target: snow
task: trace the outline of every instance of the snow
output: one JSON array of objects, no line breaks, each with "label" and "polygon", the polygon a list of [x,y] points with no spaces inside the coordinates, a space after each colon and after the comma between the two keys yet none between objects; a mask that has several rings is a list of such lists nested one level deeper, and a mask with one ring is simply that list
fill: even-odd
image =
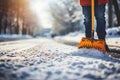
[{"label": "snow", "polygon": [[[115,27],[117,28],[110,28],[106,30],[107,34],[106,37],[106,41],[108,45],[111,45],[120,46],[120,27]],[[78,44],[82,37],[85,37],[85,33],[82,33],[78,31],[77,32],[73,32],[68,34],[64,36],[58,36],[53,39],[59,42],[63,42],[74,43]],[[97,34],[95,32],[95,38],[97,38]]]},{"label": "snow", "polygon": [[116,37],[120,37],[120,27],[117,27],[113,28],[107,29],[106,33],[107,31],[107,33],[106,37],[109,38]]},{"label": "snow", "polygon": [[[0,43],[0,76],[0,80],[17,80],[15,79],[22,80],[119,80],[120,78],[120,59],[117,59],[110,56],[107,53],[105,54],[97,50],[93,49],[87,49],[83,48],[81,49],[77,49],[77,47],[67,45],[56,42],[53,40],[42,38],[38,38],[36,39],[22,40],[18,41],[6,42]],[[81,34],[80,32],[74,32],[76,33],[71,33],[65,36],[60,36],[55,38],[55,39],[59,39],[61,41],[65,40],[69,41],[78,42],[84,35],[84,33]],[[112,44],[119,46],[120,40],[119,34],[111,37],[107,37],[107,40],[109,44],[114,45]],[[107,31],[107,33],[108,33],[112,32],[113,34],[117,32],[113,30],[118,30],[118,27],[117,29],[113,28],[113,29]]]},{"label": "snow", "polygon": [[[8,42],[4,42],[4,46],[1,42],[0,47],[0,51],[6,52],[6,54],[2,54],[0,57],[0,74],[5,76],[3,77],[0,76],[0,79],[2,80],[8,80],[8,78],[12,80],[20,79],[21,80],[119,80],[120,78],[120,60],[118,59],[113,58],[97,50],[91,49],[77,49],[76,47],[70,46],[55,42],[55,41],[47,39],[40,38],[38,39],[24,40]],[[11,48],[11,50],[9,50],[11,43],[13,44]],[[24,50],[19,50],[20,48],[22,49],[22,46]],[[29,47],[26,49],[24,49],[25,47]],[[20,47],[15,47],[18,45]],[[9,48],[4,48],[7,47]]]},{"label": "snow", "polygon": [[[63,45],[54,43],[52,43],[51,48],[52,46],[54,47],[52,51],[55,49],[56,54],[60,53],[60,55],[56,57],[56,58],[44,63],[44,62],[40,64],[33,66],[32,66],[18,70],[18,72],[20,75],[21,76],[25,76],[26,73],[28,75],[28,78],[26,75],[25,79],[32,80],[30,79],[41,80],[119,80],[120,76],[120,60],[115,59],[103,54],[103,53],[93,49],[94,50],[80,49],[72,48],[68,46]],[[61,46],[57,49],[59,50],[57,52],[55,46]],[[43,52],[46,52],[47,54],[47,50]],[[63,52],[65,53],[62,53]]]},{"label": "snow", "polygon": [[29,35],[23,35],[11,34],[13,35],[9,34],[2,34],[4,35],[0,35],[0,40],[2,41],[6,40],[10,40],[23,39],[29,39],[33,37]]}]

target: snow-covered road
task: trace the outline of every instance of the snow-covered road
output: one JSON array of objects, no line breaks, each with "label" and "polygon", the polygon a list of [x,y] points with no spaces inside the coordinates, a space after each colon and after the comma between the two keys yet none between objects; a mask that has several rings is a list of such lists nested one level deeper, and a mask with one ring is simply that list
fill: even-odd
[{"label": "snow-covered road", "polygon": [[116,59],[113,58],[103,54],[103,53],[96,50],[90,49],[92,50],[83,49],[79,49],[79,50],[75,47],[62,44],[58,43],[48,39],[32,39],[28,40],[25,40],[9,42],[0,43],[0,80],[119,80],[120,78],[120,60]]}]

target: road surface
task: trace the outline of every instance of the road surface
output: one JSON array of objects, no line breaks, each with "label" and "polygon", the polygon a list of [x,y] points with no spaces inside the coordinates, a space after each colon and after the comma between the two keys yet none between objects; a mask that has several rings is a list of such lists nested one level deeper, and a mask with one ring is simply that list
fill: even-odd
[{"label": "road surface", "polygon": [[90,49],[92,50],[83,49],[79,49],[79,51],[76,47],[63,44],[55,42],[55,41],[48,39],[41,38],[39,39],[33,39],[16,41],[6,42],[0,43],[0,80],[119,80],[120,78],[120,60],[103,54],[103,53],[96,50]]}]

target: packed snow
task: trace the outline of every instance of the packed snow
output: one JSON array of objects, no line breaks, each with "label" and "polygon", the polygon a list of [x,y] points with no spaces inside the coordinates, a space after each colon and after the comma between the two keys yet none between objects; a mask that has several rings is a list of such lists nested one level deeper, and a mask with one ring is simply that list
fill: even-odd
[{"label": "packed snow", "polygon": [[[91,49],[78,49],[75,47],[62,44],[55,42],[52,40],[44,39],[40,38],[40,39],[27,40],[19,41],[19,46],[21,42],[21,44],[22,46],[27,45],[34,44],[34,47],[31,47],[27,49],[15,52],[15,51],[7,51],[8,50],[9,49],[3,50],[2,47],[3,46],[1,43],[0,50],[6,52],[7,53],[0,56],[0,76],[0,80],[17,80],[15,79],[22,80],[119,80],[120,78],[120,60],[118,59],[113,58],[97,50]],[[11,42],[7,43],[5,42],[4,46],[8,46],[12,44],[9,43],[14,43],[13,45],[17,45],[17,43]],[[15,46],[11,47],[15,50]],[[2,54],[2,52],[0,53],[1,54]],[[36,43],[36,47],[35,45]]]},{"label": "packed snow", "polygon": [[[56,58],[46,63],[41,63],[40,65],[34,66],[27,68],[23,68],[18,71],[18,72],[20,75],[21,76],[25,76],[24,74],[30,75],[28,76],[30,77],[24,77],[27,79],[31,79],[48,80],[81,80],[79,79],[86,80],[119,80],[120,76],[120,61],[112,58],[105,55],[101,52],[94,50],[89,50],[83,49],[85,50],[80,50],[74,51],[76,49],[71,49],[73,50],[72,53],[70,49],[70,53],[62,54]],[[66,51],[65,49],[64,47],[64,51]],[[62,47],[63,49],[63,46]]]}]

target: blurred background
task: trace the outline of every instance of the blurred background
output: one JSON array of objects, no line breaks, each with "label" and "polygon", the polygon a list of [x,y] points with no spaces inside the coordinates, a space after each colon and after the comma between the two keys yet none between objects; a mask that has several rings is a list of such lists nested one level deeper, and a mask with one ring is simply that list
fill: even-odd
[{"label": "blurred background", "polygon": [[[84,17],[82,13],[81,7],[79,4],[78,0],[0,0],[0,41],[12,40],[21,39],[41,37],[54,38],[52,37],[64,35],[68,34],[72,32],[78,32],[83,33],[84,31],[84,27],[83,23]],[[107,25],[106,23],[107,28],[119,27],[120,25],[120,0],[110,0],[106,7],[106,19]],[[120,34],[120,30],[118,33]]]}]

